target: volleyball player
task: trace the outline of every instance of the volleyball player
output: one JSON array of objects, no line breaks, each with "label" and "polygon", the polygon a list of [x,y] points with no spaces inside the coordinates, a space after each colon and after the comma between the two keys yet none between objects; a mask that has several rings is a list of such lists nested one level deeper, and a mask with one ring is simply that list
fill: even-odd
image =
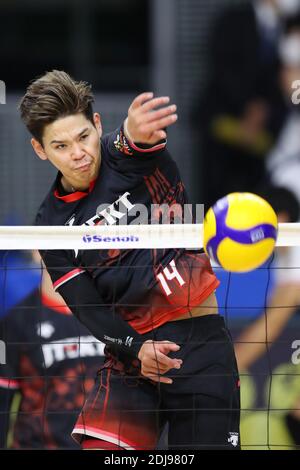
[{"label": "volleyball player", "polygon": [[51,279],[45,269],[43,273],[41,287],[36,289],[7,315],[0,323],[0,338],[6,343],[6,364],[0,364],[0,448],[27,449],[75,449],[80,447],[71,437],[71,432],[88,393],[92,389],[97,371],[103,362],[103,343],[97,341],[73,315],[59,294],[53,290]]},{"label": "volleyball player", "polygon": [[[95,250],[43,250],[42,255],[54,285],[74,313],[98,339],[106,343],[107,362],[101,370],[97,384],[83,408],[73,432],[74,437],[86,448],[115,449],[155,449],[162,426],[169,421],[168,447],[178,449],[239,448],[239,383],[232,342],[223,320],[219,315],[214,291],[219,284],[203,252],[180,249],[152,250],[102,250],[104,241],[100,238],[85,237],[86,242],[95,243]],[[126,217],[129,225],[135,217],[138,205],[143,204],[147,209],[148,221],[159,222],[160,211],[150,211],[153,204],[183,207],[188,201],[177,167],[166,149],[166,128],[177,121],[176,105],[169,105],[169,97],[154,97],[152,93],[142,93],[133,100],[126,119],[116,131],[103,137],[100,116],[92,110],[93,97],[90,85],[75,81],[65,72],[53,70],[31,83],[20,105],[21,116],[32,136],[31,144],[41,160],[49,160],[58,170],[57,177],[38,213],[37,225],[84,225],[89,226],[97,224],[118,224]]]}]

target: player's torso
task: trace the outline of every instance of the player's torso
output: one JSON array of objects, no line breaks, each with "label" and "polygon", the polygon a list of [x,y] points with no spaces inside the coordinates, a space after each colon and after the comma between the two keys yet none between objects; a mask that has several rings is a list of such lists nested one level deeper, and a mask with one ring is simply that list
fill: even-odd
[{"label": "player's torso", "polygon": [[[90,237],[88,233],[88,227],[98,224],[118,225],[119,224],[158,223],[162,221],[168,222],[174,215],[182,219],[187,198],[177,167],[168,155],[160,155],[155,166],[142,162],[142,167],[130,166],[130,161],[123,160],[116,165],[106,156],[102,148],[102,159],[100,172],[93,189],[88,196],[69,203],[62,201],[51,201],[55,206],[55,224],[62,225],[87,225],[86,243],[95,245],[95,250],[80,250],[79,253],[72,252],[74,264],[86,269],[96,281],[106,301],[118,300],[124,302],[138,301],[157,281],[155,273],[172,260],[178,254],[173,250],[105,250],[105,242],[102,237],[96,236]],[[176,208],[174,212],[170,211],[170,206]]]},{"label": "player's torso", "polygon": [[148,249],[106,250],[104,237],[89,234],[88,227],[97,224],[110,224],[108,225],[143,223],[172,223],[174,218],[186,221],[187,197],[177,167],[167,152],[163,152],[152,158],[133,157],[120,154],[106,153],[106,148],[102,146],[102,161],[98,178],[83,196],[72,194],[58,199],[50,195],[46,201],[39,223],[46,225],[85,225],[87,229],[84,241],[93,245],[94,249],[76,251],[61,254],[61,259],[66,262],[66,268],[78,267],[89,273],[94,280],[101,299],[109,310],[112,305],[138,332],[143,333],[177,315],[184,313],[186,304],[192,307],[200,305],[216,286],[216,281],[205,256],[195,253],[189,254],[183,249],[152,250]]}]

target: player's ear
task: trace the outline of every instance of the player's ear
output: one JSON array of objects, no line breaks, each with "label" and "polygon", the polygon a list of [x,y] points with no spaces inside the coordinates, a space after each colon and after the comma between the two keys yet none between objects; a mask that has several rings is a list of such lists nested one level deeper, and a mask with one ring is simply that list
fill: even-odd
[{"label": "player's ear", "polygon": [[38,156],[39,158],[43,160],[47,160],[47,156],[42,145],[41,145],[39,141],[34,138],[31,139],[31,144],[35,152]]},{"label": "player's ear", "polygon": [[93,118],[95,127],[98,132],[100,138],[102,135],[102,127],[101,118],[99,114],[100,113],[94,113]]}]

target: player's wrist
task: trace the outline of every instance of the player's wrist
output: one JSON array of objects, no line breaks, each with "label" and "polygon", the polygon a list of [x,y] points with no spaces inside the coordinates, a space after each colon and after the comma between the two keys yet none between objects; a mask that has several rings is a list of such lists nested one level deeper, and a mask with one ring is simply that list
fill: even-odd
[{"label": "player's wrist", "polygon": [[165,148],[167,142],[166,138],[164,138],[155,142],[149,143],[151,142],[143,142],[138,139],[136,139],[128,129],[128,116],[123,123],[122,128],[124,137],[128,146],[132,152],[143,154],[151,153],[155,151],[161,150]]},{"label": "player's wrist", "polygon": [[120,350],[123,350],[123,352],[130,356],[134,359],[139,359],[140,361],[140,355],[142,347],[144,343],[144,338],[143,340],[142,336],[137,333],[131,336],[132,340],[133,341],[129,340],[126,344],[126,340],[122,345],[119,346]]},{"label": "player's wrist", "polygon": [[130,142],[134,143],[134,140],[128,129],[128,117],[127,117],[124,122],[123,124],[123,128],[124,134],[127,140]]},{"label": "player's wrist", "polygon": [[148,340],[144,342],[140,345],[140,346],[137,357],[141,362],[143,357],[143,356],[145,349],[146,345],[150,343],[154,343],[153,342],[152,340]]}]

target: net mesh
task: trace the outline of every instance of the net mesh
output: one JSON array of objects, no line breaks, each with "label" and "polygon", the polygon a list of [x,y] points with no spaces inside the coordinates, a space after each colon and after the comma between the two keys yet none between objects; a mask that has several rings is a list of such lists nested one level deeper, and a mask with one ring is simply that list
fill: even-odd
[{"label": "net mesh", "polygon": [[[200,248],[202,244],[202,226],[162,226],[71,227],[0,227],[1,261],[1,341],[0,345],[1,441],[2,448],[62,449],[79,447],[70,434],[75,425],[82,441],[82,430],[88,428],[91,437],[101,438],[123,448],[150,448],[149,420],[156,429],[157,448],[167,448],[171,427],[179,428],[188,415],[193,428],[193,419],[199,410],[215,428],[206,432],[218,435],[213,413],[228,413],[228,405],[220,408],[212,391],[211,402],[183,399],[176,409],[176,397],[171,399],[159,415],[158,410],[164,397],[163,384],[158,385],[158,403],[139,401],[136,370],[122,370],[117,387],[122,391],[127,386],[126,406],[115,403],[113,418],[118,420],[120,432],[116,436],[104,427],[106,413],[112,414],[108,401],[112,400],[112,370],[106,367],[105,374],[96,374],[104,363],[104,344],[95,338],[72,314],[58,293],[53,294],[50,278],[41,262],[30,250],[37,249],[99,250],[109,250],[185,248],[189,250]],[[220,312],[233,337],[241,384],[241,445],[243,449],[296,449],[300,444],[300,347],[298,310],[300,285],[299,224],[281,224],[276,252],[262,267],[249,273],[237,274],[226,272],[217,266],[212,266],[221,283],[216,292]],[[219,372],[195,371],[191,369],[184,373],[185,381],[199,374],[214,387],[214,378],[220,376]],[[189,319],[189,332],[181,349],[191,346],[197,341],[190,328],[193,319]],[[127,423],[140,426],[141,437],[139,442],[128,432]],[[226,442],[235,446],[235,431],[228,427]],[[112,271],[127,269],[120,260],[112,267]],[[153,311],[153,305],[144,300],[138,306]],[[173,449],[182,448],[173,435],[170,443]],[[170,266],[163,278],[168,289],[168,275],[173,276]],[[205,443],[205,448],[215,448],[214,438]],[[89,406],[78,421],[78,415],[87,402]],[[180,322],[168,322],[168,328],[177,326]],[[201,439],[198,446],[190,443],[190,448],[202,448]],[[167,375],[176,379],[176,374],[170,371]],[[81,281],[79,274],[76,278],[77,286]],[[141,275],[145,266],[138,266]],[[112,314],[117,316],[117,310],[113,307]],[[182,307],[177,297],[176,307]],[[117,304],[116,290],[113,304]],[[180,281],[174,277],[179,289]],[[217,347],[218,341],[210,343]],[[191,300],[185,298],[184,305]]]}]

